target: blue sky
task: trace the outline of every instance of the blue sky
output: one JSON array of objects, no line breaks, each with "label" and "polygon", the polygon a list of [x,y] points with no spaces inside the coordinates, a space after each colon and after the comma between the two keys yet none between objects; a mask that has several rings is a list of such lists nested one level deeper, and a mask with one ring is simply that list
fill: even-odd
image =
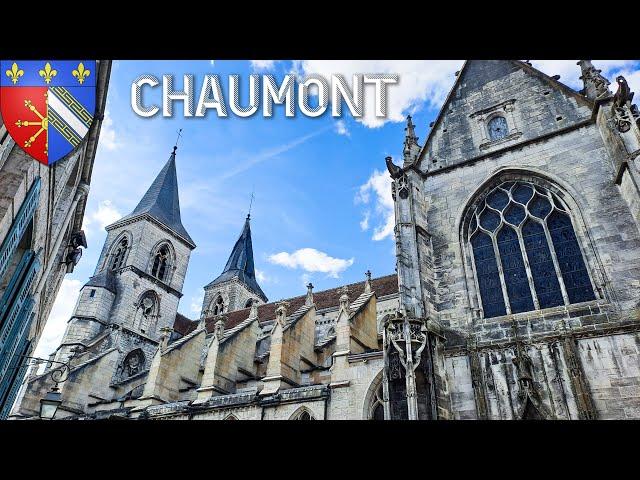
[{"label": "blue sky", "polygon": [[[58,345],[76,301],[79,289],[92,275],[106,235],[104,226],[131,212],[170,155],[179,127],[184,131],[176,154],[183,224],[198,246],[192,254],[179,311],[192,319],[199,318],[203,287],[220,274],[248,212],[251,192],[255,192],[252,213],[252,236],[258,280],[270,301],[303,294],[309,280],[318,291],[363,279],[367,268],[377,277],[395,272],[392,206],[389,181],[383,158],[389,154],[399,163],[401,158],[405,115],[412,113],[421,144],[455,78],[453,73],[461,68],[463,61],[201,61],[118,61],[113,64],[107,103],[107,110],[94,167],[84,226],[89,246],[76,270],[66,277],[35,354],[48,355]],[[196,76],[196,89],[206,73],[220,74],[223,91],[227,92],[226,77],[238,73],[244,81],[253,73],[271,73],[281,78],[286,73],[344,74],[348,80],[352,73],[399,73],[400,83],[389,88],[390,112],[386,120],[367,116],[361,121],[353,120],[345,108],[342,120],[326,114],[314,119],[301,116],[286,118],[282,107],[276,107],[274,118],[263,118],[260,111],[250,118],[207,116],[203,118],[183,118],[181,104],[176,103],[174,119],[157,116],[145,119],[135,115],[130,106],[130,83],[141,74],[175,74],[177,89],[182,86],[182,75],[189,72]],[[621,71],[635,90],[640,90],[640,64],[636,61],[593,61],[611,81]],[[534,65],[550,75],[560,74],[562,82],[579,89],[579,67],[572,61],[533,61]]]}]

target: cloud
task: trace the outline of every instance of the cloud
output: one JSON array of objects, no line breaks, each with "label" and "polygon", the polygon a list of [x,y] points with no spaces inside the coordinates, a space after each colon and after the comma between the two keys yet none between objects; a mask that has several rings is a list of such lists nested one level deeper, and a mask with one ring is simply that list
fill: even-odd
[{"label": "cloud", "polygon": [[83,228],[88,236],[89,235],[94,232],[92,231],[95,224],[100,230],[104,230],[104,228],[124,216],[115,208],[110,200],[104,200],[99,203],[97,210],[94,211],[85,215],[83,223]]},{"label": "cloud", "polygon": [[79,291],[83,284],[79,280],[64,278],[61,284],[60,290],[54,303],[46,324],[34,353],[34,356],[38,357],[47,358],[60,344],[68,322],[76,305]]},{"label": "cloud", "polygon": [[360,222],[360,228],[364,231],[368,230],[369,226],[369,222],[371,214],[372,213],[369,210],[365,211],[364,215],[361,221]]},{"label": "cloud", "polygon": [[114,151],[121,147],[121,143],[117,141],[116,137],[116,133],[113,125],[113,121],[110,115],[110,111],[106,109],[100,132],[100,145],[110,151]]},{"label": "cloud", "polygon": [[365,86],[365,115],[358,120],[368,127],[374,128],[382,126],[388,121],[400,122],[405,119],[406,114],[411,113],[418,109],[424,101],[430,107],[439,107],[443,102],[455,79],[454,72],[460,69],[463,62],[458,60],[454,61],[433,60],[423,61],[358,60],[354,61],[315,60],[306,60],[293,63],[293,71],[299,72],[304,75],[317,74],[329,79],[332,74],[342,74],[349,84],[354,73],[390,73],[399,75],[399,83],[388,87],[388,114],[386,118],[379,118],[375,116],[373,86],[369,85]]},{"label": "cloud", "polygon": [[331,124],[315,131],[297,138],[291,141],[273,148],[264,151],[252,156],[245,161],[239,164],[234,168],[221,174],[218,178],[221,180],[225,180],[235,176],[247,170],[257,164],[275,157],[284,153],[327,131],[330,128],[334,128]]},{"label": "cloud", "polygon": [[335,124],[335,132],[339,135],[341,135],[349,137],[350,133],[344,120],[338,120]]},{"label": "cloud", "polygon": [[204,298],[204,291],[205,290],[201,289],[199,294],[191,297],[190,310],[191,313],[199,318],[202,310],[202,305]]},{"label": "cloud", "polygon": [[215,60],[211,60],[209,61],[211,66],[215,66]]},{"label": "cloud", "polygon": [[[376,242],[392,236],[395,224],[394,211],[394,205],[391,193],[391,179],[386,171],[379,171],[376,169],[365,184],[361,185],[356,195],[355,200],[356,204],[374,205],[375,218],[378,224],[374,228],[372,239]],[[368,230],[371,217],[371,212],[367,210],[360,225],[363,230]]]},{"label": "cloud", "polygon": [[251,67],[255,70],[258,71],[265,71],[273,69],[275,65],[276,61],[274,60],[250,60]]},{"label": "cloud", "polygon": [[256,268],[255,272],[256,278],[259,283],[264,284],[277,283],[277,279],[267,274],[262,270]]},{"label": "cloud", "polygon": [[346,259],[334,258],[323,252],[312,248],[303,248],[291,253],[282,252],[268,256],[268,261],[274,264],[293,269],[299,268],[309,272],[318,272],[325,273],[334,278],[338,278],[339,274],[351,266],[354,262],[354,258]]},{"label": "cloud", "polygon": [[[530,60],[533,66],[550,76],[556,75],[560,75],[560,81],[565,84],[575,89],[579,90],[583,88],[582,80],[580,80],[581,70],[577,64],[577,60]],[[618,71],[633,66],[636,60],[592,60],[593,65],[598,69],[602,69],[602,74],[614,84],[614,74]]]}]

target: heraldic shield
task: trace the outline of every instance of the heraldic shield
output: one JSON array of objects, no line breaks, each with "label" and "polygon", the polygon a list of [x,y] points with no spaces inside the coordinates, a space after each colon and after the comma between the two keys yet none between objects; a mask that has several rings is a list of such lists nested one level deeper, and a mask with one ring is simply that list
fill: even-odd
[{"label": "heraldic shield", "polygon": [[50,165],[64,157],[78,147],[89,131],[94,118],[96,102],[96,60],[44,60],[40,61],[28,60],[0,60],[0,114],[8,132],[16,143],[28,154],[45,165]]}]

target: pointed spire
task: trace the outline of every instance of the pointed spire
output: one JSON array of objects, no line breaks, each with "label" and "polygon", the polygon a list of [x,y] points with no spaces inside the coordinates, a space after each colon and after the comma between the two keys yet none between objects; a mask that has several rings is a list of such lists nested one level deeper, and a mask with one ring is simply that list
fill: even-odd
[{"label": "pointed spire", "polygon": [[182,224],[181,220],[176,169],[176,154],[177,146],[174,146],[170,157],[132,213],[122,219],[130,218],[145,214],[149,215],[173,231],[194,247],[196,246]]},{"label": "pointed spire", "polygon": [[595,68],[591,62],[591,60],[579,60],[576,64],[580,66],[582,74],[579,79],[583,80],[584,88],[583,92],[586,97],[592,100],[602,97],[610,95],[611,93],[608,87],[610,83],[605,77],[601,75],[601,70]]},{"label": "pointed spire", "polygon": [[405,165],[409,164],[414,162],[420,152],[420,147],[418,144],[418,138],[415,133],[415,125],[413,124],[411,115],[407,115],[407,125],[405,128],[405,136],[403,152]]},{"label": "pointed spire", "polygon": [[268,299],[256,281],[255,273],[250,224],[250,215],[247,215],[241,234],[234,246],[221,275],[208,285],[205,288],[227,281],[237,279],[259,296],[265,303]]}]

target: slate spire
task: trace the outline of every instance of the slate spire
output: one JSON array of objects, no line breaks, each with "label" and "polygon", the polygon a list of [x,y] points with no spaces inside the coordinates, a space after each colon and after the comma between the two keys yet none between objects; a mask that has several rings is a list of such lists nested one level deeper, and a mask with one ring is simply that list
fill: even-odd
[{"label": "slate spire", "polygon": [[147,214],[173,231],[194,247],[196,246],[193,241],[182,224],[181,220],[176,169],[176,154],[177,146],[174,146],[169,159],[157,176],[136,207],[132,212],[124,218],[130,218],[141,215]]},{"label": "slate spire", "polygon": [[253,254],[250,221],[250,214],[248,214],[245,221],[242,231],[234,246],[221,275],[208,285],[207,287],[231,280],[238,280],[259,296],[265,301],[268,299],[258,284],[255,275],[255,270]]}]

